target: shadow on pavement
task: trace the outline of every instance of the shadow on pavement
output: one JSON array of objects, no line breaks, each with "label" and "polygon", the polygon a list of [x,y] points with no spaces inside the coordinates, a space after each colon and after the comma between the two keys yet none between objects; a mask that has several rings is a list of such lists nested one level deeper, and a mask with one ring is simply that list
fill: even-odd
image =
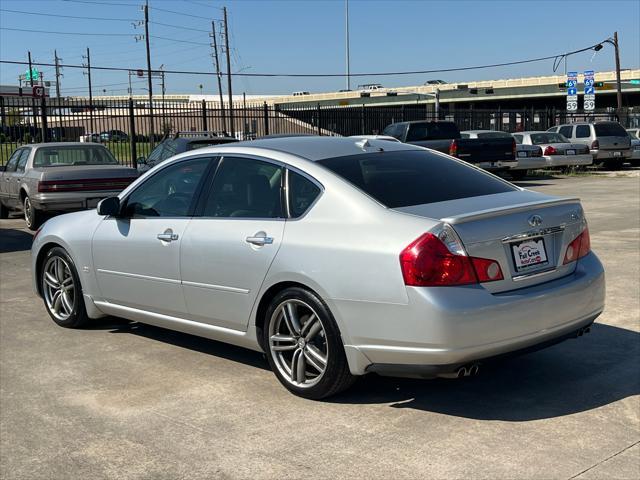
[{"label": "shadow on pavement", "polygon": [[191,350],[259,368],[269,370],[268,364],[262,353],[209,339],[171,330],[113,317],[107,317],[97,320],[87,329],[108,330],[112,333],[127,333],[166,343]]},{"label": "shadow on pavement", "polygon": [[33,239],[33,234],[21,230],[8,228],[10,229],[1,228],[0,231],[0,253],[16,252],[30,250]]},{"label": "shadow on pavement", "polygon": [[640,333],[602,324],[594,324],[591,333],[577,339],[571,339],[542,351],[496,362],[481,369],[479,376],[466,379],[447,379],[423,380],[387,378],[371,375],[362,379],[350,390],[330,401],[353,404],[390,403],[393,408],[408,408],[480,420],[527,421],[563,416],[597,408],[640,393],[640,374],[637,361],[640,353]]}]

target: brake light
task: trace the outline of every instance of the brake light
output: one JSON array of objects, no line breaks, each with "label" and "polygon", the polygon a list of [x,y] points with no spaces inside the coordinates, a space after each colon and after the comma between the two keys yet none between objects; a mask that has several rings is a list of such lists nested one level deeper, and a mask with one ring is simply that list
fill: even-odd
[{"label": "brake light", "polygon": [[544,151],[544,155],[553,155],[557,154],[557,150],[552,146],[547,146]]},{"label": "brake light", "polygon": [[409,286],[450,286],[474,284],[504,279],[499,265],[496,261],[487,259],[469,257],[465,255],[459,240],[446,237],[453,231],[449,227],[442,230],[444,235],[437,236],[432,233],[426,233],[414,241],[401,252],[400,257],[401,268],[405,284]]},{"label": "brake light", "polygon": [[449,155],[452,156],[456,157],[458,152],[458,146],[457,141],[456,139],[452,139],[450,144],[449,151]]},{"label": "brake light", "polygon": [[592,150],[596,150],[599,149],[599,140],[595,139],[591,144],[591,148]]},{"label": "brake light", "polygon": [[590,251],[590,237],[588,227],[585,228],[567,247],[564,258],[563,265],[577,260],[587,255]]},{"label": "brake light", "polygon": [[92,179],[64,180],[48,180],[38,182],[38,192],[63,192],[86,191],[112,190],[117,191],[122,190],[132,183],[134,178],[124,177],[126,178]]}]

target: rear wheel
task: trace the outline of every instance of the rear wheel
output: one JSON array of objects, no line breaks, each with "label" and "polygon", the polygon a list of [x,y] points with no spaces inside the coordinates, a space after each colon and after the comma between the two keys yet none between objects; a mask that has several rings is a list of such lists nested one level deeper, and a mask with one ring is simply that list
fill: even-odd
[{"label": "rear wheel", "polygon": [[23,202],[24,216],[26,224],[29,229],[34,231],[38,229],[42,221],[42,212],[34,207],[31,202],[30,197],[26,196]]},{"label": "rear wheel", "polygon": [[527,176],[528,172],[527,170],[514,170],[510,172],[510,174],[513,180],[521,180],[525,178]]},{"label": "rear wheel", "polygon": [[81,285],[75,266],[71,258],[63,248],[55,247],[48,251],[44,260],[39,279],[44,303],[48,313],[57,325],[68,328],[77,328],[86,324],[89,320],[86,312]]},{"label": "rear wheel", "polygon": [[9,214],[8,208],[0,201],[0,219],[7,219]]},{"label": "rear wheel", "polygon": [[327,306],[314,293],[301,288],[295,287],[284,290],[275,297],[267,310],[264,332],[264,342],[270,366],[281,383],[294,394],[311,399],[322,399],[338,393],[352,385],[356,378],[350,374],[339,330]]}]

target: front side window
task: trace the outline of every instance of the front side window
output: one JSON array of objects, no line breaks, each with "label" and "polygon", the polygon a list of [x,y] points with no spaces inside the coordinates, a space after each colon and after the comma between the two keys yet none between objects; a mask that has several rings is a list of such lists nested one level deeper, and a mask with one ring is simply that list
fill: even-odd
[{"label": "front side window", "polygon": [[118,161],[113,156],[110,151],[103,147],[87,145],[88,146],[69,146],[47,147],[38,148],[36,152],[33,164],[35,168],[44,167],[67,166],[107,165],[117,165]]},{"label": "front side window", "polygon": [[161,157],[164,147],[166,141],[165,141],[156,146],[153,150],[149,155],[147,161],[148,159],[148,163],[153,165],[161,159]]},{"label": "front side window", "polygon": [[589,125],[579,125],[577,126],[576,127],[576,138],[586,138],[590,137],[591,133]]},{"label": "front side window", "polygon": [[173,140],[167,140],[164,144],[164,148],[160,157],[162,161],[163,161],[175,155],[176,153],[176,142]]},{"label": "front side window", "polygon": [[571,138],[572,136],[572,131],[573,127],[571,126],[562,126],[564,127],[560,127],[559,132],[562,135],[567,138]]},{"label": "front side window", "polygon": [[162,217],[184,217],[190,215],[196,199],[195,197],[204,174],[211,160],[207,158],[196,158],[175,163],[166,167],[150,177],[135,189],[126,199],[125,216]]},{"label": "front side window", "polygon": [[267,162],[253,159],[238,157],[224,157],[221,161],[213,181],[209,195],[205,203],[203,214],[206,217],[283,218],[281,184],[283,170],[281,166]]},{"label": "front side window", "polygon": [[390,208],[397,208],[514,191],[516,187],[461,162],[433,152],[411,150],[357,155],[325,159],[318,162],[345,179],[382,204]]},{"label": "front side window", "polygon": [[304,176],[290,170],[288,178],[289,213],[292,218],[297,218],[303,215],[309,208],[320,194],[321,190],[316,184]]}]

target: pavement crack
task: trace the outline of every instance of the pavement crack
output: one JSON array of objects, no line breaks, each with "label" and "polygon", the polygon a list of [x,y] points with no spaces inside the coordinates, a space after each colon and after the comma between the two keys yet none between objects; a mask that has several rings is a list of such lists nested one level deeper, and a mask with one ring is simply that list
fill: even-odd
[{"label": "pavement crack", "polygon": [[639,444],[640,440],[639,440],[626,447],[614,454],[600,461],[586,469],[569,478],[568,480],[572,480],[580,476],[598,466],[617,456],[622,453]]}]

